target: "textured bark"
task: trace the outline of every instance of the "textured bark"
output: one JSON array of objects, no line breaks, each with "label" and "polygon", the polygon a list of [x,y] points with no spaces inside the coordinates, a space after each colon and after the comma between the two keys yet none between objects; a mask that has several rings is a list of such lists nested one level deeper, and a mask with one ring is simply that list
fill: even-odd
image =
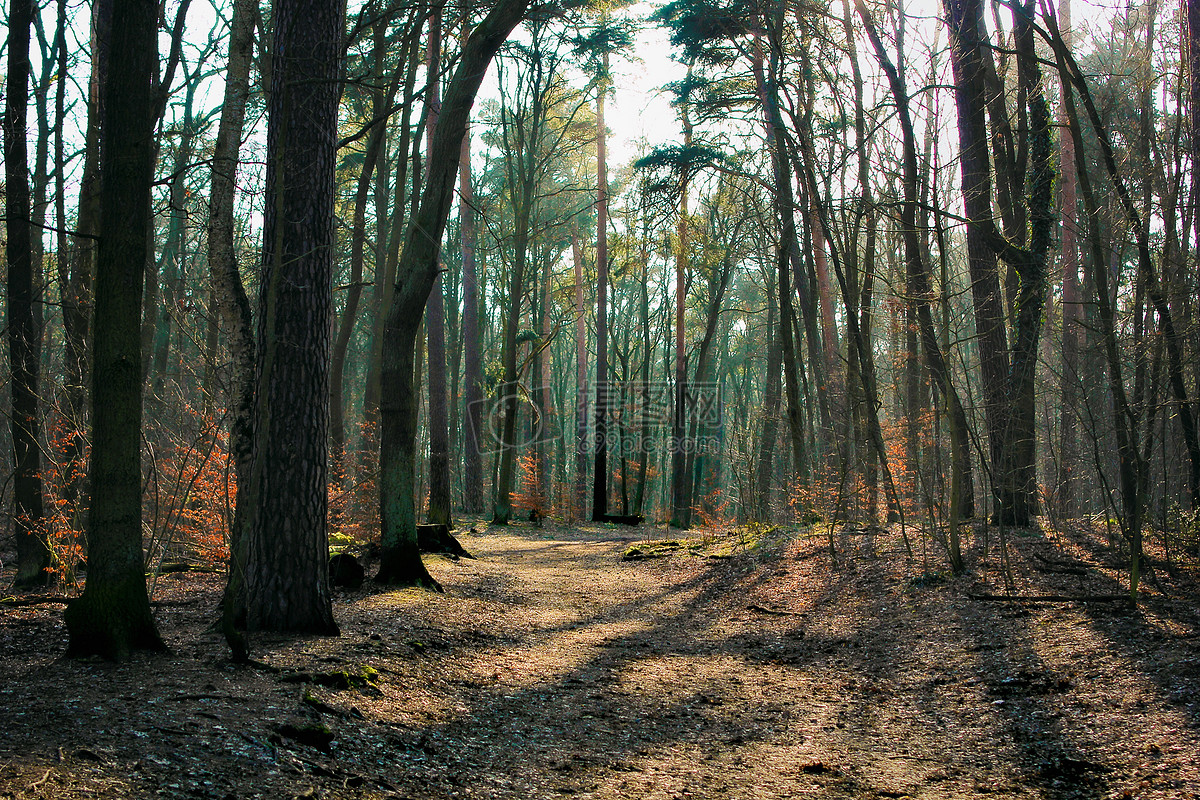
[{"label": "textured bark", "polygon": [[465,42],[459,64],[448,87],[430,149],[429,169],[420,202],[409,229],[397,273],[398,281],[385,326],[380,403],[381,433],[380,472],[380,497],[382,553],[377,582],[436,585],[420,561],[413,504],[414,478],[416,397],[413,391],[416,336],[422,312],[437,273],[442,235],[450,212],[462,143],[467,129],[470,111],[489,62],[528,8],[528,0],[500,0]]},{"label": "textured bark", "polygon": [[342,36],[342,6],[335,0],[279,0],[274,11],[275,28],[268,124],[268,146],[258,331],[253,456],[249,490],[252,516],[246,544],[246,622],[248,629],[336,634],[329,589],[327,511],[330,341],[332,306],[333,216],[340,44]]},{"label": "textured bark", "polygon": [[475,254],[478,224],[474,201],[470,158],[471,138],[469,132],[463,137],[459,180],[460,192],[459,213],[463,270],[463,329],[462,333],[464,360],[464,511],[469,514],[482,514],[484,509],[482,451],[479,436],[482,423],[483,398],[483,371],[481,354],[479,282]]},{"label": "textured bark", "polygon": [[96,263],[94,360],[92,398],[94,426],[90,476],[93,490],[90,509],[88,571],[84,594],[69,604],[65,614],[71,656],[96,654],[115,659],[124,658],[131,649],[164,650],[151,615],[143,572],[140,463],[141,395],[140,317],[143,272],[149,244],[147,236],[154,151],[154,114],[151,81],[157,55],[156,38],[157,4],[148,0],[130,0],[116,4],[113,13],[111,70],[104,84],[104,120],[102,150],[101,231]]},{"label": "textured bark", "polygon": [[[1031,51],[1018,59],[1021,89],[1031,112],[1031,155],[1035,162],[1027,205],[1032,230],[1028,250],[1001,236],[994,226],[991,208],[992,182],[987,150],[989,137],[984,115],[986,96],[984,46],[981,41],[982,3],[978,0],[944,0],[951,37],[951,60],[955,78],[959,122],[961,179],[968,226],[968,254],[992,469],[995,520],[1002,524],[1029,525],[1037,509],[1036,492],[1033,379],[1045,292],[1045,256],[1049,243],[1049,212],[1039,193],[1050,191],[1049,152],[1048,123],[1034,118],[1045,111],[1027,23],[1020,22],[1032,9],[1014,15],[1018,45]],[[1012,270],[1013,347],[1009,353],[996,257],[1003,256]]]},{"label": "textured bark", "polygon": [[14,588],[46,585],[51,580],[49,551],[42,528],[43,509],[39,449],[40,413],[38,397],[42,340],[35,316],[35,293],[30,188],[27,167],[27,102],[30,67],[30,32],[34,10],[32,0],[9,0],[8,75],[5,96],[4,134],[6,249],[8,271],[6,316],[11,372],[11,413],[10,426],[13,444],[13,512],[17,558]]},{"label": "textured bark", "polygon": [[226,337],[230,363],[228,411],[230,421],[229,450],[233,463],[237,496],[230,532],[230,560],[223,610],[223,620],[228,637],[237,640],[232,634],[235,618],[244,615],[244,546],[247,529],[253,436],[253,403],[255,388],[255,346],[251,307],[241,277],[234,242],[234,208],[238,162],[248,96],[254,26],[253,0],[234,0],[223,103],[213,151],[207,239],[207,256],[216,318]]}]

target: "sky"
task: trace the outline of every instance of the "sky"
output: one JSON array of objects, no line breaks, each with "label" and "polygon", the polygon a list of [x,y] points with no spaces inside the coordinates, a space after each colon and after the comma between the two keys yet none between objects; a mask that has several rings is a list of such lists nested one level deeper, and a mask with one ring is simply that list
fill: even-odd
[{"label": "sky", "polygon": [[[628,162],[639,155],[639,141],[652,145],[681,140],[682,131],[677,114],[670,104],[670,95],[661,89],[665,84],[683,79],[685,66],[672,60],[666,33],[657,27],[646,26],[638,33],[635,48],[638,60],[620,59],[613,62],[614,90],[605,121],[612,133],[609,143],[610,159],[616,164]],[[649,4],[640,4],[649,9]]]}]

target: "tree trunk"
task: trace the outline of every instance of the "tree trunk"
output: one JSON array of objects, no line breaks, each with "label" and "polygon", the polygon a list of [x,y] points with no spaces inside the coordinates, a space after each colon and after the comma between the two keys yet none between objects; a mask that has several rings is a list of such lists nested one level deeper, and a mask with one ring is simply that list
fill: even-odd
[{"label": "tree trunk", "polygon": [[919,186],[919,170],[916,138],[903,74],[890,59],[863,0],[857,0],[856,5],[880,64],[886,75],[897,108],[902,132],[904,200],[901,209],[901,226],[909,284],[916,303],[917,322],[927,363],[934,380],[948,407],[951,444],[951,477],[948,549],[951,568],[955,574],[961,574],[965,569],[959,541],[958,522],[963,517],[969,518],[973,513],[973,480],[971,471],[969,431],[965,411],[952,380],[951,372],[939,343],[930,308],[932,292],[928,266],[923,257],[925,250],[919,238],[927,226],[918,226]]},{"label": "tree trunk", "polygon": [[[1060,393],[1061,402],[1057,486],[1055,492],[1059,515],[1065,518],[1073,516],[1078,508],[1075,475],[1077,467],[1076,418],[1080,393],[1079,380],[1079,308],[1080,304],[1077,202],[1077,177],[1073,137],[1068,134],[1059,137],[1061,238],[1060,255],[1062,283],[1061,294],[1061,325],[1062,331]],[[1064,34],[1070,42],[1071,14],[1070,0],[1059,0],[1059,19]],[[1059,113],[1060,130],[1067,130],[1065,100],[1060,100]],[[1060,79],[1060,98],[1070,91],[1069,82]],[[1189,7],[1197,1],[1191,0]]]},{"label": "tree trunk", "polygon": [[[234,209],[238,160],[248,95],[253,41],[254,19],[252,0],[234,0],[223,104],[213,152],[207,243],[207,258],[216,314],[220,326],[224,328],[231,363],[228,405],[230,422],[229,451],[232,459],[237,496],[230,532],[230,561],[223,605],[223,622],[227,635],[232,637],[235,623],[244,612],[245,535],[248,528],[256,358],[251,308],[241,277],[234,241]],[[236,649],[245,643],[230,641]]]},{"label": "tree trunk", "polygon": [[[597,351],[595,424],[594,439],[593,505],[592,521],[603,521],[608,512],[608,408],[610,396],[608,372],[608,295],[609,273],[607,238],[608,206],[606,131],[604,112],[605,91],[603,87],[597,98],[597,132],[596,259],[597,281],[596,331]],[[607,53],[604,54],[604,66],[607,74]]]},{"label": "tree trunk", "polygon": [[475,253],[477,238],[477,214],[474,203],[470,157],[471,151],[471,139],[469,131],[463,137],[459,180],[460,192],[459,213],[462,242],[463,278],[463,329],[462,334],[464,358],[464,507],[465,513],[477,515],[484,512],[482,449],[480,438],[484,400],[479,310],[479,283]]},{"label": "tree trunk", "polygon": [[575,284],[575,320],[576,390],[574,500],[574,519],[582,519],[586,517],[587,463],[588,404],[587,399],[587,330],[585,300],[583,284],[583,254],[578,232],[572,231],[572,250]]},{"label": "tree trunk", "polygon": [[773,490],[774,451],[777,435],[780,401],[780,374],[782,358],[782,340],[778,331],[778,293],[768,285],[768,315],[765,333],[768,343],[764,376],[765,384],[763,392],[762,424],[758,445],[754,495],[756,503],[751,512],[753,518],[759,522],[770,521]]},{"label": "tree trunk", "polygon": [[158,5],[150,0],[131,0],[115,5],[112,17],[111,71],[104,82],[103,175],[100,199],[102,238],[99,243],[96,268],[94,360],[92,396],[94,429],[91,462],[92,497],[89,521],[88,577],[83,595],[69,604],[64,617],[70,640],[67,653],[76,656],[97,655],[122,660],[132,649],[165,650],[150,611],[144,576],[141,519],[140,435],[141,431],[140,326],[142,282],[147,254],[154,147],[154,113],[151,81],[157,57],[156,28]]},{"label": "tree trunk", "polygon": [[380,498],[382,553],[377,582],[436,585],[423,566],[417,546],[415,512],[413,508],[416,404],[413,392],[415,341],[423,309],[436,276],[441,240],[450,210],[462,145],[474,99],[491,59],[525,12],[529,0],[500,0],[465,42],[459,64],[447,90],[430,149],[429,168],[420,203],[410,225],[397,273],[399,280],[386,321],[381,376],[381,403]]},{"label": "tree trunk", "polygon": [[[688,194],[690,182],[685,174],[680,193],[675,260],[675,362],[674,375],[675,391],[671,445],[672,459],[672,511],[670,527],[685,529],[690,528],[691,506],[691,477],[687,468],[687,412],[688,404],[686,331],[686,271],[689,258],[688,227]],[[692,143],[692,126],[685,109],[680,109],[684,132],[683,147],[690,147]]]},{"label": "tree trunk", "polygon": [[249,489],[252,518],[246,548],[246,621],[248,629],[336,634],[329,586],[327,513],[330,340],[332,311],[333,223],[339,64],[343,24],[341,4],[330,0],[278,0],[274,15],[275,31],[268,124],[268,142],[261,285],[259,307],[253,460]]},{"label": "tree trunk", "polygon": [[13,443],[13,511],[17,560],[14,588],[45,586],[51,581],[50,554],[43,527],[43,505],[39,447],[40,415],[38,391],[41,363],[41,338],[35,315],[35,290],[33,257],[34,235],[30,223],[31,209],[27,145],[27,103],[30,67],[29,46],[34,7],[31,0],[10,0],[8,50],[8,69],[4,127],[6,249],[8,268],[7,320],[11,375],[11,431]]},{"label": "tree trunk", "polygon": [[[375,89],[372,93],[371,117],[378,120],[367,141],[363,164],[357,182],[351,222],[350,273],[347,287],[346,302],[334,339],[330,372],[330,458],[333,480],[345,490],[349,485],[346,461],[346,415],[344,381],[346,356],[357,320],[363,289],[364,255],[366,243],[366,210],[373,179],[386,143],[387,119],[379,119],[393,103],[399,80],[398,74],[385,92],[383,85],[383,64],[387,49],[386,31],[388,18],[382,15],[375,23],[373,52]],[[376,259],[375,268],[377,275],[382,264]],[[382,224],[382,217],[376,224]]]},{"label": "tree trunk", "polygon": [[[59,472],[65,476],[63,495],[67,507],[78,513],[86,503],[83,495],[84,457],[88,439],[86,414],[89,359],[88,343],[100,212],[100,159],[101,133],[105,116],[105,86],[107,82],[112,19],[114,0],[96,0],[92,8],[92,29],[91,42],[92,64],[88,93],[88,115],[76,221],[77,236],[73,237],[69,279],[64,287],[63,310],[65,347],[64,362],[64,416],[71,432]],[[79,525],[83,529],[86,549],[86,525]]]},{"label": "tree trunk", "polygon": [[[432,284],[426,307],[426,323],[428,374],[428,419],[430,452],[429,463],[429,494],[428,523],[450,526],[451,522],[449,415],[447,404],[446,348],[445,343],[445,306],[440,269]],[[426,96],[426,131],[427,157],[432,151],[432,136],[437,120],[440,92],[441,36],[441,15],[435,12],[429,19]],[[427,162],[426,173],[430,166]]]}]

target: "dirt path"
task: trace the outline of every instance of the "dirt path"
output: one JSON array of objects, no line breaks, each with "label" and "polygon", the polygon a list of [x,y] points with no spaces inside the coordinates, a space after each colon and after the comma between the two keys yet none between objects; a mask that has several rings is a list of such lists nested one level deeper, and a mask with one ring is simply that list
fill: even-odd
[{"label": "dirt path", "polygon": [[[479,560],[428,559],[446,594],[354,592],[341,597],[336,608],[343,635],[335,639],[259,639],[255,655],[283,672],[234,668],[203,624],[220,585],[215,576],[176,578],[163,598],[159,619],[175,655],[115,665],[62,659],[61,610],[38,607],[3,612],[4,675],[0,680],[0,797],[276,797],[721,798],[1200,797],[1200,716],[1195,605],[1151,597],[1139,613],[1116,611],[1102,604],[1025,607],[977,602],[966,596],[987,574],[947,582],[905,560],[893,541],[844,540],[836,571],[822,541],[804,539],[747,550],[727,536],[670,557],[622,562],[631,534],[626,528],[541,531],[524,529],[462,537]],[[1093,593],[1114,576],[1095,565],[1092,576],[1065,576]],[[1014,544],[1018,567],[1044,544],[1041,540]],[[1029,568],[1026,589],[1046,577]]]}]

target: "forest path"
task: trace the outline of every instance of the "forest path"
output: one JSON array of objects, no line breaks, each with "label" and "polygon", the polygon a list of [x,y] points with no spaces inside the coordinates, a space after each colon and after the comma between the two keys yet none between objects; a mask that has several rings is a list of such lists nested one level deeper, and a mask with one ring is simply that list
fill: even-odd
[{"label": "forest path", "polygon": [[[1053,605],[1026,608],[970,600],[967,592],[988,587],[987,561],[977,575],[952,581],[905,557],[896,538],[842,537],[835,569],[826,537],[783,535],[748,541],[742,533],[702,534],[654,559],[621,561],[631,544],[648,550],[665,532],[604,526],[513,528],[459,534],[476,559],[426,558],[446,592],[356,590],[337,595],[338,638],[254,636],[253,652],[272,669],[234,667],[208,623],[220,589],[220,576],[180,575],[164,580],[157,613],[172,656],[139,656],[122,665],[62,658],[61,610],[34,605],[1,616],[0,797],[406,798],[928,798],[1200,798],[1197,607],[1153,598],[1135,615],[1095,606]],[[1051,545],[1041,538],[1011,543],[1019,581],[1045,578],[1021,566]],[[1111,578],[1092,561],[1094,591]]]}]

